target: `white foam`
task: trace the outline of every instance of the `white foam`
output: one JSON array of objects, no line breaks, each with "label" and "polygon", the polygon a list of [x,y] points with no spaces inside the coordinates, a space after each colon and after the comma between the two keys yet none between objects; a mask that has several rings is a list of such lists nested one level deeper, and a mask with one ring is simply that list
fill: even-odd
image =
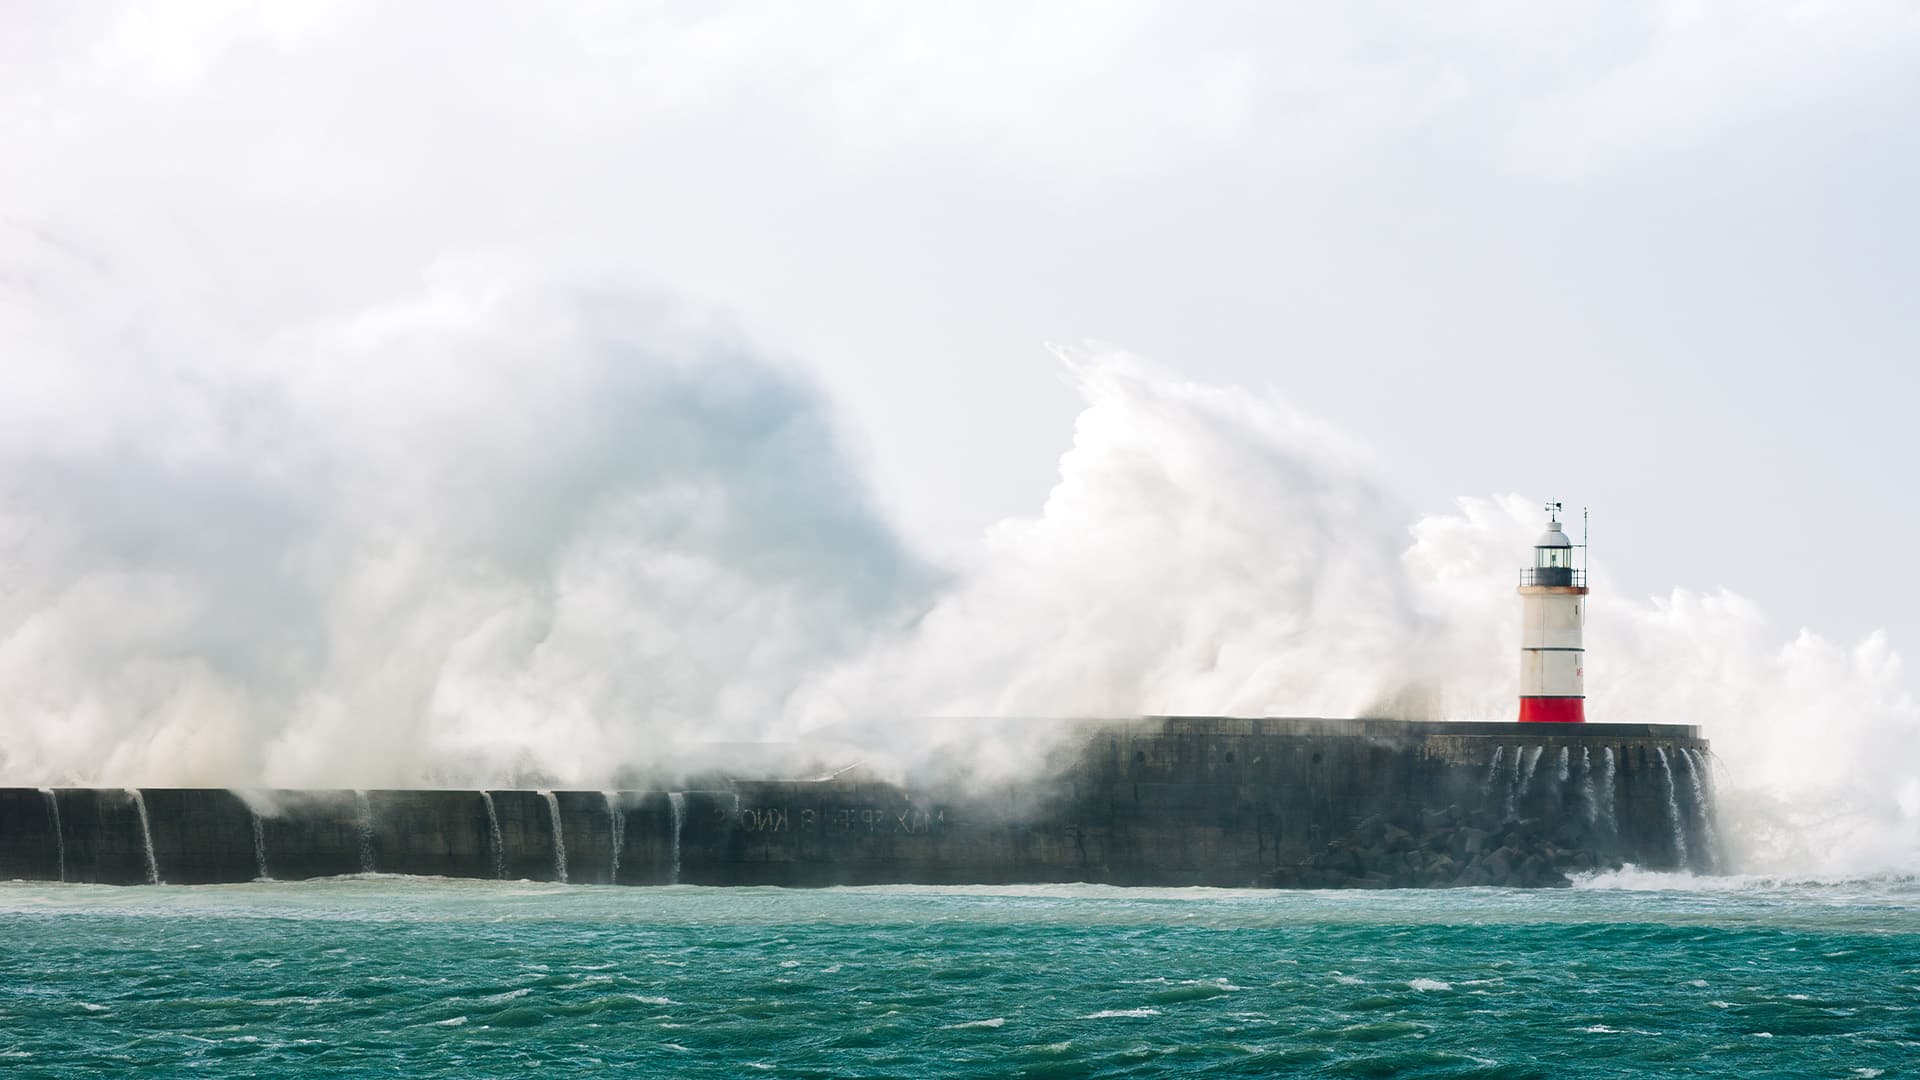
[{"label": "white foam", "polygon": [[1147,1007],[1140,1008],[1104,1010],[1081,1017],[1083,1019],[1134,1018],[1143,1018],[1161,1015],[1160,1010]]},{"label": "white foam", "polygon": [[1443,991],[1449,991],[1453,989],[1453,985],[1447,982],[1423,977],[1414,979],[1408,982],[1409,988],[1420,992]]},{"label": "white foam", "polygon": [[1658,1037],[1662,1034],[1661,1032],[1638,1029],[1616,1029],[1603,1024],[1594,1024],[1580,1030],[1587,1033],[1616,1034],[1623,1034]]},{"label": "white foam", "polygon": [[1832,873],[1699,875],[1688,872],[1651,871],[1629,864],[1618,870],[1575,874],[1571,879],[1574,889],[1613,889],[1633,891],[1678,891],[1712,893],[1754,893],[1822,891],[1832,893],[1848,892],[1883,893],[1890,891],[1908,893],[1920,888],[1920,877],[1904,872],[1890,872],[1864,875],[1841,872]]},{"label": "white foam", "polygon": [[570,990],[584,989],[614,985],[619,981],[616,977],[605,975],[592,975],[582,977],[572,982],[558,985],[555,989]]},{"label": "white foam", "polygon": [[1688,872],[1651,871],[1629,864],[1617,870],[1599,871],[1572,875],[1570,879],[1575,889],[1609,889],[1635,891],[1662,891],[1724,888],[1726,879],[1704,879]]}]

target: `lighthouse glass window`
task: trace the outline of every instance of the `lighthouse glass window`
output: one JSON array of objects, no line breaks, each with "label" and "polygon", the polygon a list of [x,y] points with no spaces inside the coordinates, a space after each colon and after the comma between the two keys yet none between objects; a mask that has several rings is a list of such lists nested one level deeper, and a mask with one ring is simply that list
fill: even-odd
[{"label": "lighthouse glass window", "polygon": [[1536,549],[1537,554],[1536,565],[1540,568],[1569,568],[1571,564],[1571,549],[1559,547],[1541,547]]}]

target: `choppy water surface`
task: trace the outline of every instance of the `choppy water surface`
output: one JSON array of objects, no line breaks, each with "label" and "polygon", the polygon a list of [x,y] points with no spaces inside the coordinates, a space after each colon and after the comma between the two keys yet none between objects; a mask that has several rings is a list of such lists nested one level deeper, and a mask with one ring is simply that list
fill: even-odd
[{"label": "choppy water surface", "polygon": [[1920,885],[1907,879],[1822,883],[1615,878],[1574,890],[1293,893],[1098,888],[639,889],[371,877],[207,888],[0,885],[0,1069],[9,1077],[139,1074],[498,1076],[503,1074],[737,1076],[760,1070],[783,1076],[1435,1075],[1440,1076],[1692,1075],[1895,1076],[1920,1065]]}]

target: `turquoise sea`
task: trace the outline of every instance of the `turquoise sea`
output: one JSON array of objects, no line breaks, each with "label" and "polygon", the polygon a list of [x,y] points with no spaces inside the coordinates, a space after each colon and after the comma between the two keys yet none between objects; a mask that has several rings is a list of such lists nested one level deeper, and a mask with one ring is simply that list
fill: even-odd
[{"label": "turquoise sea", "polygon": [[145,1076],[1099,1077],[1112,1076],[1897,1076],[1920,1070],[1920,883],[1908,878],[1815,882],[1615,876],[1563,891],[1276,892],[1046,887],[779,889],[625,888],[371,877],[288,884],[133,888],[0,884],[0,1074],[6,1077]]}]

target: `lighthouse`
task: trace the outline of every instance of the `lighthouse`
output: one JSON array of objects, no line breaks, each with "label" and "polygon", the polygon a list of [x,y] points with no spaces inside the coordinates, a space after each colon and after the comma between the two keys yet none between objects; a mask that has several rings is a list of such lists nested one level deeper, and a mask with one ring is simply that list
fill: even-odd
[{"label": "lighthouse", "polygon": [[1584,723],[1583,654],[1582,632],[1587,585],[1585,568],[1574,567],[1573,546],[1559,522],[1561,503],[1553,501],[1545,506],[1551,520],[1535,545],[1533,565],[1521,571],[1519,589],[1523,605],[1519,722]]}]

